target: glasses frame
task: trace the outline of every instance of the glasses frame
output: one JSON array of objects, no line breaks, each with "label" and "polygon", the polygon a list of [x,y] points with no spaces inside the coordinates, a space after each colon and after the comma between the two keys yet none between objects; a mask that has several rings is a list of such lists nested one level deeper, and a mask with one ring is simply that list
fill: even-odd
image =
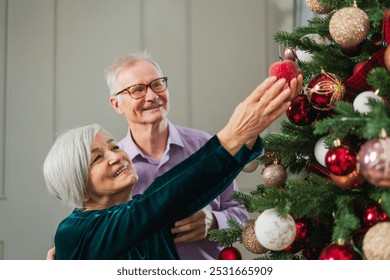
[{"label": "glasses frame", "polygon": [[[116,96],[125,92],[127,92],[131,98],[135,99],[139,99],[143,98],[146,94],[148,89],[148,87],[155,93],[160,93],[165,91],[168,87],[168,77],[164,76],[166,77],[161,77],[153,80],[148,84],[135,84],[128,87],[127,87],[113,95]],[[135,97],[131,94],[130,89],[131,88],[136,86],[144,86],[145,88],[145,89],[142,95],[140,96]],[[152,83],[159,80],[163,80],[164,81],[166,86],[165,86],[164,90],[159,91],[155,91],[151,86]]]}]

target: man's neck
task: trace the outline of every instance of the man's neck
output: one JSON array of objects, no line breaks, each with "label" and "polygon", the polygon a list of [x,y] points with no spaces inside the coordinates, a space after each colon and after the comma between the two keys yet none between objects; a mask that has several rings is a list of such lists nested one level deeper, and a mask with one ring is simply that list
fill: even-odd
[{"label": "man's neck", "polygon": [[168,140],[169,131],[168,130],[168,122],[169,121],[165,120],[156,124],[141,124],[131,125],[131,135],[134,141],[143,153],[156,159],[159,160],[161,159],[165,151]]}]

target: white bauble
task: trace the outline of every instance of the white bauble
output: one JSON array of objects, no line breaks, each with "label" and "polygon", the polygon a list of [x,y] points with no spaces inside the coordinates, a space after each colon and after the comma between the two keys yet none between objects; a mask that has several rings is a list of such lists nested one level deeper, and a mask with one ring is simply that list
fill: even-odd
[{"label": "white bauble", "polygon": [[309,33],[311,34],[308,34],[302,37],[301,40],[304,38],[308,38],[309,39],[313,42],[317,43],[318,44],[326,44],[326,40],[321,36],[319,34],[313,33]]},{"label": "white bauble", "polygon": [[365,114],[370,112],[372,108],[370,107],[368,102],[369,100],[369,98],[373,98],[379,101],[383,101],[382,97],[379,96],[372,91],[364,91],[355,97],[353,104],[354,109],[359,112]]},{"label": "white bauble", "polygon": [[313,59],[312,54],[306,51],[300,50],[301,49],[296,49],[295,54],[296,52],[296,56],[298,60],[304,62],[308,62],[306,63],[313,61]]},{"label": "white bauble", "polygon": [[[298,49],[294,52],[296,52],[296,56],[298,59],[299,60],[303,62],[309,62],[313,61],[313,59],[312,54],[306,51],[300,50]],[[312,33],[313,34],[308,34],[302,37],[301,40],[305,38],[307,38],[311,40],[313,42],[319,44],[326,44],[326,40],[318,34]]]},{"label": "white bauble", "polygon": [[316,142],[314,150],[314,154],[316,159],[322,166],[327,167],[325,161],[325,157],[329,149],[326,147],[325,142],[326,137],[322,137]]},{"label": "white bauble", "polygon": [[261,245],[266,248],[270,250],[277,251],[283,250],[292,244],[295,238],[296,234],[296,227],[294,219],[289,215],[283,217],[279,215],[276,209],[272,208],[266,210],[259,215],[255,222],[255,233],[256,237]]},{"label": "white bauble", "polygon": [[249,173],[254,172],[257,168],[259,164],[259,161],[256,159],[246,164],[242,170],[244,172]]},{"label": "white bauble", "polygon": [[286,170],[288,175],[289,176],[287,176],[289,180],[305,180],[307,177],[308,175],[308,171],[307,173],[306,169],[302,169],[299,173],[295,173],[291,172],[291,171],[288,167]]}]

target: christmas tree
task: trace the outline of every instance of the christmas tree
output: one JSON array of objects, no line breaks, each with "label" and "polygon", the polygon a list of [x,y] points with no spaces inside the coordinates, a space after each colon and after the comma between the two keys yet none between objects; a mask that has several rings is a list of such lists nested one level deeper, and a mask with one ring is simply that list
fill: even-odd
[{"label": "christmas tree", "polygon": [[390,108],[389,104],[390,90],[390,29],[390,0],[366,0],[362,1],[340,0],[306,0],[306,5],[312,12],[321,15],[308,21],[306,26],[298,26],[291,33],[280,31],[275,34],[274,39],[283,48],[282,59],[295,61],[304,78],[304,90],[292,103],[286,114],[287,118],[282,123],[280,133],[269,134],[264,137],[264,154],[255,161],[248,164],[243,171],[252,172],[262,166],[263,183],[255,186],[249,194],[235,193],[234,199],[241,202],[250,213],[257,214],[256,218],[243,227],[233,220],[229,221],[230,228],[211,231],[210,239],[221,243],[226,247],[221,253],[221,259],[240,258],[240,254],[231,244],[241,242],[247,250],[258,255],[258,259],[337,259],[341,260],[364,259],[390,259],[390,149]]}]

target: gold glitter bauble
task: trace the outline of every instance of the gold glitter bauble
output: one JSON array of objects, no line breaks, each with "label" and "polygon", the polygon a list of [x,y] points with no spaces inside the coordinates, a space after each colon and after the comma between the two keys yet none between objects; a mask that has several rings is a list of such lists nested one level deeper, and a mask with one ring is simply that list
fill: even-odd
[{"label": "gold glitter bauble", "polygon": [[333,9],[334,8],[328,7],[326,7],[322,5],[322,1],[320,0],[305,0],[306,2],[307,7],[313,12],[317,14],[325,14],[330,13]]},{"label": "gold glitter bauble", "polygon": [[287,173],[285,169],[282,165],[276,164],[271,164],[269,165],[263,169],[262,176],[264,181],[264,185],[268,187],[275,186],[280,187],[284,187],[286,179],[287,179]]},{"label": "gold glitter bauble", "polygon": [[257,168],[259,164],[259,161],[256,159],[246,164],[242,170],[243,172],[250,173],[254,172]]},{"label": "gold glitter bauble", "polygon": [[369,228],[365,235],[363,239],[363,245],[362,249],[365,256],[368,260],[390,260],[390,238],[389,240],[390,232],[390,222],[382,222],[376,224]]},{"label": "gold glitter bauble", "polygon": [[249,221],[242,231],[242,238],[243,246],[250,252],[256,254],[261,254],[265,253],[269,251],[268,249],[263,247],[259,242],[255,234],[255,228],[254,230],[255,222],[256,221]]},{"label": "gold glitter bauble", "polygon": [[330,34],[335,42],[339,44],[343,48],[350,48],[359,45],[367,36],[370,29],[370,24],[368,15],[362,10],[358,8],[354,7],[346,7],[348,8],[343,8],[336,12],[332,17],[329,24],[329,30]]}]

